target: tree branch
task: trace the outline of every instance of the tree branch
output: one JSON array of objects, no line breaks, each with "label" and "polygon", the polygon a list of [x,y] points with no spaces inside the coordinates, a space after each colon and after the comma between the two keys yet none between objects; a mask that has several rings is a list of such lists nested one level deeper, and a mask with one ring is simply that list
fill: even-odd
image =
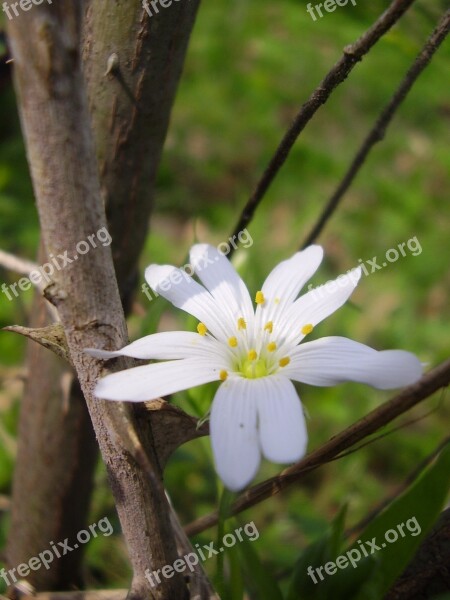
[{"label": "tree branch", "polygon": [[450,442],[450,436],[448,436],[438,444],[436,448],[417,465],[417,467],[411,472],[397,489],[386,497],[357,523],[345,531],[345,537],[349,537],[358,534],[388,506],[407,489],[439,454]]},{"label": "tree branch", "polygon": [[[31,271],[38,269],[38,265],[30,261],[23,259],[12,254],[4,251],[0,249],[0,266],[4,268],[15,272],[20,274],[29,275]],[[42,284],[35,284],[38,289],[43,289]]]},{"label": "tree branch", "polygon": [[[146,569],[154,570],[173,563],[177,556],[176,546],[156,455],[151,440],[150,428],[145,431],[137,422],[131,406],[97,400],[93,394],[94,383],[102,374],[102,362],[88,357],[84,352],[85,347],[120,347],[127,343],[127,332],[109,246],[99,246],[54,274],[54,283],[46,288],[46,297],[57,307],[65,332],[70,353],[86,400],[101,452],[107,468],[134,574],[129,600],[186,598],[189,594],[182,576],[177,572],[171,579],[164,578],[158,587],[153,588],[145,577]],[[95,153],[79,53],[81,16],[81,5],[67,0],[61,0],[57,4],[34,6],[33,10],[8,23],[15,68],[15,85],[18,93],[21,118],[46,251],[56,254],[75,248],[78,242],[107,226],[100,191]],[[139,453],[139,440],[139,436],[147,433],[149,454]],[[118,361],[117,368],[124,368],[130,362]]]},{"label": "tree branch", "polygon": [[[234,515],[278,493],[290,485],[301,480],[305,474],[338,457],[341,453],[395,419],[438,390],[447,386],[450,382],[450,359],[424,375],[416,384],[404,389],[396,396],[380,406],[312,452],[301,460],[283,471],[278,475],[250,488],[240,496],[232,505],[229,516]],[[185,529],[189,536],[197,534],[214,525],[218,522],[218,512],[213,512],[189,524]]]},{"label": "tree branch", "polygon": [[[177,3],[159,17],[148,18],[140,3],[112,2],[108,0],[90,0],[83,23],[83,67],[96,146],[102,196],[105,200],[116,274],[125,311],[131,307],[131,299],[137,277],[137,262],[147,233],[155,178],[186,50],[199,2]],[[78,411],[87,412],[75,378],[68,395],[61,394],[60,381],[67,376],[67,366],[35,344],[30,344],[28,367],[30,378],[22,404],[19,456],[16,465],[12,515],[13,523],[8,542],[8,554],[11,565],[20,564],[44,547],[52,539],[72,538],[86,526],[86,511],[90,496],[88,486],[95,457],[86,441],[92,429],[89,417],[80,420]],[[79,575],[80,549],[52,564],[50,569],[30,574],[28,579],[38,590],[70,589],[83,583]],[[180,430],[196,430],[186,416],[153,410],[150,426],[142,441],[143,446],[154,443],[159,465],[163,465],[175,442],[161,430],[170,422],[181,436]],[[211,588],[200,564],[195,567],[190,584],[191,593],[209,599]],[[108,56],[118,56],[117,72],[107,75]],[[174,514],[169,514],[178,541],[180,526]],[[38,487],[29,467],[31,459],[34,465],[33,473],[42,471]],[[37,298],[37,319],[42,317],[42,299]],[[41,327],[47,324],[38,319],[32,325]],[[48,468],[48,455],[53,457],[52,469]],[[44,301],[56,313],[55,307]]]},{"label": "tree branch", "polygon": [[447,10],[410,68],[389,102],[382,111],[375,124],[363,142],[344,177],[326,205],[322,213],[301,247],[303,249],[315,241],[334,212],[341,200],[364,163],[369,153],[376,143],[382,140],[393,117],[417,79],[429,63],[434,54],[445,39],[450,29],[450,10]]},{"label": "tree branch", "polygon": [[401,17],[415,0],[393,0],[390,6],[364,34],[354,43],[345,47],[343,55],[325,77],[306,102],[302,106],[290,127],[282,139],[277,149],[242,212],[233,232],[237,238],[238,233],[247,227],[269,187],[283,165],[299,135],[317,111],[328,99],[335,88],[346,79],[354,67],[373,46]]}]

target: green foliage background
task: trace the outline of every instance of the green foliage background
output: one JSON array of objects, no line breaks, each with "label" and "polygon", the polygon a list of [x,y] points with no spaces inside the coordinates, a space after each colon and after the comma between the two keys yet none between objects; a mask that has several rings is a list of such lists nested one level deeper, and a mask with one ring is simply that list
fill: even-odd
[{"label": "green foliage background", "polygon": [[[196,240],[217,244],[228,240],[242,207],[295,113],[342,53],[342,48],[360,35],[389,3],[379,0],[339,8],[315,22],[306,14],[305,3],[295,0],[218,0],[203,3],[194,32],[159,175],[151,230],[142,259],[142,272],[149,262],[184,264],[189,247]],[[343,335],[380,349],[401,348],[415,352],[430,368],[448,356],[449,225],[448,193],[450,158],[447,135],[450,107],[444,86],[450,75],[448,44],[440,50],[398,112],[385,140],[375,148],[320,240],[327,256],[313,283],[321,283],[375,256],[382,265],[387,251],[415,237],[414,251],[362,279],[351,302],[316,328],[312,336]],[[441,1],[416,3],[397,27],[384,37],[319,112],[303,133],[249,228],[254,245],[235,254],[236,263],[253,293],[276,263],[296,251],[347,168],[351,158],[429,34],[445,5]],[[242,571],[237,554],[229,553],[225,580],[213,559],[204,565],[219,582],[225,597],[239,598],[244,581],[253,598],[264,597],[250,582],[268,572],[285,595],[296,557],[309,544],[322,537],[343,505],[348,504],[347,523],[353,526],[398,486],[448,432],[449,410],[445,393],[429,399],[400,421],[414,421],[389,436],[315,472],[292,489],[242,514],[239,522],[254,521],[261,535],[245,555]],[[0,249],[34,260],[39,239],[37,218],[12,89],[6,85],[0,91]],[[171,458],[166,475],[167,489],[184,523],[217,508],[221,491],[214,470],[207,438],[186,444]],[[315,448],[391,396],[355,383],[328,389],[300,386],[299,391],[309,417],[310,450]],[[6,500],[10,492],[23,372],[24,342],[12,333],[0,334],[0,495]],[[126,586],[129,575],[126,554],[103,469],[100,465],[91,522],[109,514],[117,536],[92,541],[88,550],[89,581],[92,585]],[[130,328],[130,339],[161,329],[196,326],[160,298],[150,301],[138,288]],[[12,303],[0,292],[0,326],[26,322],[33,292],[23,292]],[[214,391],[213,385],[178,394],[172,400],[199,418],[208,410]],[[279,472],[277,465],[263,464],[258,481]],[[0,512],[0,546],[5,539],[7,512]],[[18,276],[0,268],[0,283],[17,281]],[[217,534],[211,529],[194,540],[208,544]]]}]

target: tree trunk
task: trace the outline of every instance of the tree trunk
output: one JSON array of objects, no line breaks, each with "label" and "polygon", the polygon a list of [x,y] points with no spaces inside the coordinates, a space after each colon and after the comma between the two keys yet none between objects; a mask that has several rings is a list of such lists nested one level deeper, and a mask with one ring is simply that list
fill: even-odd
[{"label": "tree trunk", "polygon": [[[137,275],[137,261],[145,239],[152,202],[152,190],[187,45],[199,0],[177,4],[160,19],[149,19],[138,3],[120,2],[111,3],[103,0],[89,2],[84,23],[83,55],[92,123],[96,140],[102,195],[106,202],[108,229],[113,238],[113,257],[121,295],[126,310],[130,307],[133,288]],[[27,369],[29,377],[22,404],[19,445],[13,490],[12,523],[7,552],[10,566],[18,565],[48,547],[49,542],[74,537],[78,531],[86,527],[93,471],[97,450],[90,421],[79,385],[70,367],[34,342],[29,342]],[[80,572],[82,547],[51,564],[51,569],[32,572],[27,580],[38,590],[67,589],[83,584]],[[31,327],[42,327],[48,323],[43,300],[36,298]],[[119,58],[119,68],[106,76],[108,59],[114,52]],[[70,381],[69,390],[61,391],[61,383]],[[41,253],[39,263],[46,262],[45,253]]]},{"label": "tree trunk", "polygon": [[[102,364],[87,357],[83,351],[85,347],[118,348],[127,342],[127,333],[113,266],[111,252],[109,246],[98,246],[56,273],[52,284],[46,290],[46,297],[57,307],[66,335],[70,354],[86,399],[103,458],[107,467],[123,531],[130,553],[134,574],[130,598],[185,598],[188,593],[183,577],[177,573],[170,579],[163,578],[160,586],[153,589],[145,576],[146,569],[155,570],[173,562],[177,556],[175,542],[169,516],[169,509],[161,482],[156,453],[152,447],[150,426],[136,425],[133,407],[101,401],[93,397],[92,390],[97,378],[102,375]],[[79,49],[81,21],[81,8],[68,0],[61,0],[57,5],[39,5],[9,24],[13,58],[15,62],[15,83],[18,94],[21,117],[46,252],[58,256],[68,250],[72,257],[77,245],[106,226],[97,171],[95,150],[90,128],[90,117],[85,93]],[[135,433],[145,434],[148,455],[142,455]],[[119,360],[117,367],[122,368],[128,363]]]}]

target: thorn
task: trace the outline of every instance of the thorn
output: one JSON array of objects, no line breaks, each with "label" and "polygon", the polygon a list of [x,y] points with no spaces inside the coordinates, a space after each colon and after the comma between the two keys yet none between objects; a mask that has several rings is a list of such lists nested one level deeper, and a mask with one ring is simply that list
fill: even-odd
[{"label": "thorn", "polygon": [[107,62],[106,70],[104,74],[106,76],[110,75],[118,77],[117,76],[117,74],[120,73],[119,58],[117,54],[118,53],[114,53],[109,56]]},{"label": "thorn", "polygon": [[105,76],[113,77],[119,82],[127,96],[139,112],[139,107],[138,102],[134,96],[133,93],[128,85],[125,81],[120,68],[119,58],[117,53],[112,53],[108,58],[106,67]]}]

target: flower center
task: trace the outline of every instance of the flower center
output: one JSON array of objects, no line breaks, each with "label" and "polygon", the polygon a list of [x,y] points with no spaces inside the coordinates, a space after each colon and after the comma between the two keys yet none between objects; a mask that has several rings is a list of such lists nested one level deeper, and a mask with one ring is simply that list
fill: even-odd
[{"label": "flower center", "polygon": [[266,362],[264,359],[251,360],[249,357],[242,362],[241,367],[241,372],[243,376],[249,379],[253,379],[266,376],[268,373]]}]

